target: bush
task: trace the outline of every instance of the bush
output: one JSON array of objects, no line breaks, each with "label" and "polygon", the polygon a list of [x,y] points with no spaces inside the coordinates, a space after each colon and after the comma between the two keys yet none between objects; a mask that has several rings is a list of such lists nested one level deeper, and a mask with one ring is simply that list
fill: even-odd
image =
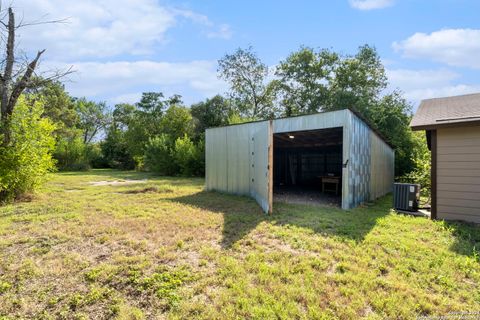
[{"label": "bush", "polygon": [[204,156],[204,141],[200,140],[196,146],[186,133],[182,138],[177,138],[173,144],[170,137],[171,136],[164,134],[154,138],[151,138],[147,144],[144,159],[144,165],[146,170],[155,172],[164,175],[175,175],[179,174],[185,176],[200,176],[204,174],[204,167],[205,163]]},{"label": "bush", "polygon": [[57,161],[57,165],[59,170],[66,171],[70,170],[75,171],[84,171],[90,169],[90,164],[86,156],[87,154],[86,146],[80,136],[77,135],[72,137],[64,138],[57,142],[56,148],[54,152],[54,157]]},{"label": "bush", "polygon": [[101,149],[105,164],[109,167],[112,168],[124,170],[130,170],[134,169],[136,163],[130,152],[129,152],[127,143],[123,132],[112,127],[107,133],[106,139],[101,143]]},{"label": "bush", "polygon": [[0,201],[10,201],[25,193],[33,192],[44,180],[47,173],[55,169],[54,162],[51,155],[55,143],[52,133],[55,128],[50,120],[41,117],[43,110],[43,104],[39,100],[28,105],[24,97],[20,97],[15,108],[11,118],[11,124],[12,136],[11,145],[4,147],[0,146]]},{"label": "bush", "polygon": [[108,168],[109,166],[107,160],[104,158],[101,147],[99,143],[90,143],[92,144],[87,144],[85,148],[85,158],[86,160],[92,168]]},{"label": "bush", "polygon": [[145,147],[144,166],[146,170],[158,173],[162,175],[174,175],[178,172],[178,168],[172,155],[172,144],[170,136],[164,134],[160,135],[149,139],[149,140]]},{"label": "bush", "polygon": [[421,185],[421,192],[422,196],[429,198],[431,195],[431,154],[427,146],[425,134],[424,132],[413,132],[412,136],[414,147],[411,154],[412,160],[415,166],[413,170],[409,173],[401,177],[402,182],[412,183],[416,183]]},{"label": "bush", "polygon": [[183,138],[178,138],[175,142],[173,156],[179,168],[179,173],[184,176],[193,176],[195,173],[197,157],[197,152],[196,148],[194,144],[186,134],[185,134]]}]

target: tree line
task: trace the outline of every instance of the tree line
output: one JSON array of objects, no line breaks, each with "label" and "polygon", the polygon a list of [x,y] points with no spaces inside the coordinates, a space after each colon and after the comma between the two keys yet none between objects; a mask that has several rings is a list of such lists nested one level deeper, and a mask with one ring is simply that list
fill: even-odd
[{"label": "tree line", "polygon": [[204,133],[206,128],[248,121],[351,108],[363,115],[396,149],[396,176],[404,175],[415,169],[416,164],[411,152],[421,144],[409,128],[412,108],[399,91],[387,92],[388,81],[379,56],[373,47],[365,45],[359,48],[355,55],[342,55],[326,49],[315,50],[303,47],[291,54],[271,70],[258,58],[251,48],[239,49],[232,54],[225,55],[219,62],[218,76],[230,84],[230,90],[225,97],[220,95],[186,107],[180,95],[166,97],[160,92],[145,92],[136,104],[120,103],[109,109],[105,104],[69,97],[60,82],[51,82],[39,91],[45,102],[45,115],[56,124],[56,148],[54,153],[59,169],[76,170],[92,167],[108,167],[122,169],[149,170],[168,175],[202,175],[204,164]]}]

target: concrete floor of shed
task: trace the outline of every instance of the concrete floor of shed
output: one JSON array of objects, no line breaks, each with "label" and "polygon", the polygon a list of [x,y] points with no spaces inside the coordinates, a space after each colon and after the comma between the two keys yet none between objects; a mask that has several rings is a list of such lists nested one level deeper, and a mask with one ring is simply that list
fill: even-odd
[{"label": "concrete floor of shed", "polygon": [[338,196],[333,193],[328,192],[322,193],[320,188],[318,189],[311,188],[297,187],[276,186],[274,189],[273,200],[274,202],[278,202],[299,204],[303,204],[319,206],[341,207],[341,195],[339,194]]}]

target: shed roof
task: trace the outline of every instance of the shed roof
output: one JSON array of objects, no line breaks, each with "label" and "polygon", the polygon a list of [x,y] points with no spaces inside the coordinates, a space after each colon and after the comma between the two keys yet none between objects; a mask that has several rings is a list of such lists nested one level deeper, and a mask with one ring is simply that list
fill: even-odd
[{"label": "shed roof", "polygon": [[[340,109],[335,111],[340,111],[345,110],[349,111],[363,121],[369,128],[371,130],[381,139],[389,146],[393,149],[394,147],[388,140],[368,119],[358,112],[352,108],[346,108]],[[274,120],[272,121],[293,118],[310,116],[329,113],[334,111],[320,111],[322,112],[317,112],[305,114],[296,115],[292,116],[281,117],[270,119],[256,120],[245,122],[225,125],[217,127],[212,127],[206,128],[206,130],[224,127],[236,126],[251,123],[261,122],[265,121]]]},{"label": "shed roof", "polygon": [[428,99],[421,102],[419,107],[411,122],[412,129],[417,130],[423,130],[434,129],[438,127],[453,126],[480,125],[480,93],[464,95],[440,98]]}]

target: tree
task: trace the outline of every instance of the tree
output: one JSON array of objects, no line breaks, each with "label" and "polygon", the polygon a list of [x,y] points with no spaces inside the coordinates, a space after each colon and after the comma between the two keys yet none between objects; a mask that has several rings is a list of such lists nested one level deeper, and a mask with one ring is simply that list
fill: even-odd
[{"label": "tree", "polygon": [[316,52],[312,49],[304,47],[288,56],[286,60],[281,62],[277,68],[276,73],[278,78],[275,85],[280,101],[284,108],[284,113],[288,116],[323,111],[329,111],[347,108],[352,108],[362,113],[378,100],[379,95],[387,87],[387,80],[383,66],[375,48],[365,45],[360,47],[356,55],[352,56],[343,56],[327,49],[322,49]]},{"label": "tree", "polygon": [[409,126],[411,119],[411,107],[407,101],[403,98],[400,92],[396,91],[383,97],[378,101],[372,102],[368,109],[363,111],[364,116],[378,129],[395,148],[395,170],[397,176],[401,176],[409,172],[414,169],[415,165],[414,161],[411,156],[413,150],[415,146],[411,130]]},{"label": "tree", "polygon": [[176,163],[179,169],[179,173],[184,176],[190,176],[194,175],[196,167],[196,163],[198,163],[198,157],[197,150],[194,144],[189,137],[185,134],[184,136],[175,140],[174,146],[172,151],[173,159]]},{"label": "tree", "polygon": [[340,59],[339,55],[326,49],[316,52],[311,48],[303,47],[299,50],[289,55],[286,60],[280,62],[275,73],[278,78],[275,85],[280,97],[280,102],[284,109],[284,114],[287,116],[316,112],[323,110],[328,103],[329,97],[329,85],[335,75],[334,73]]},{"label": "tree", "polygon": [[173,142],[177,139],[183,137],[186,133],[188,136],[192,136],[194,127],[193,124],[193,120],[191,115],[190,110],[183,106],[171,105],[167,110],[162,118],[159,126],[162,134],[166,134],[171,138]]},{"label": "tree", "polygon": [[[5,39],[6,46],[4,56],[1,63],[0,82],[0,132],[3,136],[1,145],[6,146],[10,145],[12,132],[11,125],[11,118],[19,98],[26,89],[40,86],[42,82],[33,76],[39,61],[45,49],[38,51],[34,59],[21,61],[17,60],[15,51],[16,49],[16,30],[21,27],[28,25],[21,22],[18,25],[15,21],[15,15],[12,8],[8,7],[6,15],[3,16],[8,20],[0,22],[5,28],[6,34],[1,38]],[[57,79],[69,73],[69,70],[63,73],[58,73],[45,80]]]},{"label": "tree", "polygon": [[178,171],[178,167],[174,159],[172,150],[174,146],[171,137],[165,134],[160,135],[149,139],[149,140],[145,147],[145,166],[147,170],[163,175],[175,175]]},{"label": "tree", "polygon": [[244,49],[238,48],[233,54],[228,54],[218,61],[219,66],[218,71],[218,77],[230,83],[231,95],[236,104],[237,109],[242,116],[253,118],[259,118],[272,117],[275,113],[273,102],[273,96],[274,92],[273,88],[266,83],[268,72],[267,66],[263,64],[251,48]]},{"label": "tree", "polygon": [[166,99],[162,93],[147,92],[142,94],[141,101],[133,106],[129,105],[118,105],[118,113],[123,113],[124,118],[122,121],[125,128],[125,138],[129,152],[133,157],[139,161],[143,157],[146,143],[152,138],[163,133],[163,127],[162,123],[166,112],[168,112],[168,108],[173,105],[181,105],[181,96],[175,95]]},{"label": "tree", "polygon": [[55,163],[51,155],[55,143],[52,133],[55,127],[49,119],[40,117],[43,111],[43,102],[37,101],[32,104],[28,102],[23,96],[20,96],[9,120],[10,140],[8,146],[0,145],[0,202],[12,200],[24,193],[32,192],[44,179],[46,174],[54,169]]},{"label": "tree", "polygon": [[96,103],[96,102],[86,100],[86,98],[81,98],[75,101],[75,107],[79,117],[79,127],[83,133],[83,142],[86,144],[91,142],[101,129],[104,129],[109,121],[109,116],[107,112],[107,108],[105,102]]},{"label": "tree", "polygon": [[[102,152],[104,159],[109,167],[120,169],[135,169],[135,163],[132,152],[132,147],[129,147],[127,132],[131,128],[134,121],[136,106],[129,104],[117,104],[112,114],[112,120],[106,131],[106,136],[101,145]],[[132,142],[132,146],[136,146],[139,144]],[[135,135],[131,135],[132,139]]]},{"label": "tree", "polygon": [[63,84],[57,80],[48,80],[38,79],[42,84],[40,87],[26,90],[27,96],[32,101],[40,99],[44,102],[44,109],[42,117],[48,118],[56,125],[55,134],[57,141],[63,137],[72,135],[70,131],[77,129],[79,117],[75,108],[74,99],[66,92]]},{"label": "tree", "polygon": [[190,109],[193,118],[195,123],[195,137],[197,140],[203,136],[206,129],[212,127],[216,127],[229,124],[229,118],[232,112],[231,107],[230,101],[219,95],[217,95],[212,98],[192,105]]},{"label": "tree", "polygon": [[354,56],[348,56],[341,59],[334,71],[334,76],[330,83],[329,96],[329,103],[324,109],[328,111],[342,109],[347,107],[352,108],[362,113],[366,112],[368,108],[376,102],[381,94],[386,88],[388,83],[384,68],[376,49],[368,45],[360,46],[358,53]]},{"label": "tree", "polygon": [[419,183],[421,186],[421,191],[423,196],[430,197],[431,195],[431,153],[427,146],[427,144],[425,132],[421,131],[412,132],[413,147],[412,152],[410,156],[414,164],[414,169],[410,172],[403,176],[401,180],[405,182],[412,183]]},{"label": "tree", "polygon": [[396,152],[396,175],[403,175],[414,168],[414,162],[409,156],[413,144],[409,124],[411,116],[411,107],[399,92],[385,93],[388,81],[380,58],[375,48],[367,45],[360,46],[356,55],[341,55],[325,49],[317,51],[304,47],[288,56],[286,60],[281,62],[277,68],[276,74],[278,79],[274,80],[280,104],[284,107],[284,114],[288,116],[321,111],[330,111],[348,108],[354,109],[368,119],[371,124],[381,132],[394,147]]}]

